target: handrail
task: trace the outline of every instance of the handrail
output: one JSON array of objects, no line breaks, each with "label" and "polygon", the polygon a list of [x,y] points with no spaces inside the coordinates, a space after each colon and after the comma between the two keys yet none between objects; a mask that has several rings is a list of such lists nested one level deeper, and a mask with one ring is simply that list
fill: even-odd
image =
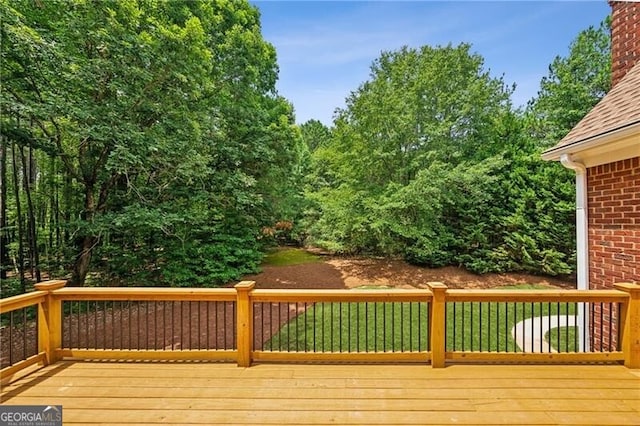
[{"label": "handrail", "polygon": [[124,301],[129,300],[146,301],[236,301],[236,291],[232,288],[158,288],[156,287],[98,288],[65,287],[52,292],[53,296],[60,300],[95,300]]},{"label": "handrail", "polygon": [[553,289],[545,290],[495,290],[491,289],[483,290],[450,289],[446,293],[447,302],[529,302],[533,301],[538,302],[588,302],[593,301],[611,303],[624,303],[628,298],[628,294],[622,291],[616,290],[557,290]]},{"label": "handrail", "polygon": [[413,302],[430,300],[433,294],[429,289],[416,290],[409,289],[395,290],[289,290],[265,289],[258,289],[251,292],[251,299],[255,302]]},{"label": "handrail", "polygon": [[0,299],[0,314],[3,314],[23,308],[36,305],[45,301],[45,297],[48,293],[45,291],[35,291],[32,292],[14,296],[8,298]]}]

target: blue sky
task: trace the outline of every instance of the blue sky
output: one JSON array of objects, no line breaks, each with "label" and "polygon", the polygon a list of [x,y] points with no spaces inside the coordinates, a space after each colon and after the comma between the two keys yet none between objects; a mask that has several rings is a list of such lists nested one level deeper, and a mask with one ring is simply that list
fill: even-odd
[{"label": "blue sky", "polygon": [[395,50],[404,45],[412,46],[458,44],[462,42],[471,43],[473,51],[485,57],[485,66],[495,77],[504,75],[505,83],[516,83],[517,87],[512,99],[515,105],[524,105],[537,94],[540,79],[548,73],[548,67],[556,55],[565,56],[571,43],[582,29],[598,25],[611,11],[606,1],[411,1],[292,1],[250,0],[260,11],[264,38],[276,47],[280,69],[278,92],[294,104],[298,124],[315,118],[330,126],[335,108],[343,107],[345,98],[369,77],[369,67],[382,51]]}]

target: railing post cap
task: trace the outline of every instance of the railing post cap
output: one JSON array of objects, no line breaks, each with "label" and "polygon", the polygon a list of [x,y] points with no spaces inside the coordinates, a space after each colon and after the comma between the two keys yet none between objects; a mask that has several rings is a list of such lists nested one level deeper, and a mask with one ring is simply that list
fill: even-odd
[{"label": "railing post cap", "polygon": [[441,282],[428,282],[427,285],[432,291],[435,290],[444,290],[448,289],[447,285]]},{"label": "railing post cap", "polygon": [[640,285],[631,283],[614,283],[614,288],[622,291],[636,295],[636,294],[640,294]]},{"label": "railing post cap", "polygon": [[66,280],[51,280],[49,281],[41,282],[34,285],[35,288],[40,291],[51,291],[59,289],[65,287],[65,286],[67,282]]},{"label": "railing post cap", "polygon": [[255,286],[255,281],[242,281],[238,283],[233,287],[237,290],[248,291],[252,290]]}]

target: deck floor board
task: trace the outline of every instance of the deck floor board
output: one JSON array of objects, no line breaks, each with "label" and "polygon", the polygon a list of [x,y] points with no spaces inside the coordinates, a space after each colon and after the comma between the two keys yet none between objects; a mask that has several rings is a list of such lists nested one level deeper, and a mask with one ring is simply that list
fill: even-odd
[{"label": "deck floor board", "polygon": [[540,365],[454,365],[440,370],[423,365],[288,365],[264,364],[241,369],[231,364],[173,362],[85,362],[65,361],[41,369],[2,388],[0,403],[12,405],[63,405],[64,424],[123,424],[325,425],[329,424],[360,425],[496,424],[511,425],[579,424],[584,425],[640,425],[640,377],[638,371],[615,365]]}]

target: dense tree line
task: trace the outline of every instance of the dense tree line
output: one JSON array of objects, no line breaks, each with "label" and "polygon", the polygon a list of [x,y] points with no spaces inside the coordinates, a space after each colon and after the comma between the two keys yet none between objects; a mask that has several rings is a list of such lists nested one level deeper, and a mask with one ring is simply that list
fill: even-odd
[{"label": "dense tree line", "polygon": [[586,29],[573,41],[567,58],[557,57],[549,67],[549,75],[542,79],[539,95],[525,108],[514,108],[510,100],[513,89],[485,70],[482,57],[472,51],[469,45],[409,48],[384,53],[372,64],[370,78],[347,98],[346,107],[337,113],[333,128],[322,131],[316,122],[306,123],[301,129],[311,151],[311,177],[307,180],[308,206],[307,223],[310,242],[342,253],[365,253],[402,257],[414,263],[431,266],[460,265],[478,273],[520,271],[557,275],[571,273],[575,270],[574,175],[558,165],[542,162],[540,152],[559,141],[607,92],[610,78],[609,25],[606,21],[599,28]]},{"label": "dense tree line", "polygon": [[315,120],[296,127],[293,107],[274,90],[278,72],[275,49],[262,38],[258,9],[242,1],[175,0],[170,2],[123,0],[119,2],[0,0],[2,81],[0,131],[0,270],[3,294],[24,291],[34,280],[68,277],[74,285],[140,285],[207,286],[229,282],[258,267],[265,244],[286,241],[317,245],[338,253],[395,256],[428,266],[461,265],[475,272],[522,271],[551,274],[569,274],[574,268],[573,173],[540,159],[541,151],[557,142],[607,91],[610,71],[608,22],[580,33],[567,57],[555,59],[537,97],[524,109],[511,104],[512,87],[486,70],[481,56],[468,44],[400,49],[384,53],[372,64],[370,78],[353,92],[330,128]]},{"label": "dense tree line", "polygon": [[2,28],[2,265],[3,291],[16,279],[25,287],[25,276],[38,280],[43,276],[69,276],[75,285],[85,285],[89,271],[101,272],[95,283],[104,284],[111,278],[137,283],[205,286],[227,282],[255,269],[260,260],[260,228],[284,217],[295,176],[289,172],[299,161],[302,146],[291,105],[276,94],[277,65],[274,47],[262,39],[258,10],[245,2],[193,1],[152,2],[132,0],[112,2],[1,1]]}]

